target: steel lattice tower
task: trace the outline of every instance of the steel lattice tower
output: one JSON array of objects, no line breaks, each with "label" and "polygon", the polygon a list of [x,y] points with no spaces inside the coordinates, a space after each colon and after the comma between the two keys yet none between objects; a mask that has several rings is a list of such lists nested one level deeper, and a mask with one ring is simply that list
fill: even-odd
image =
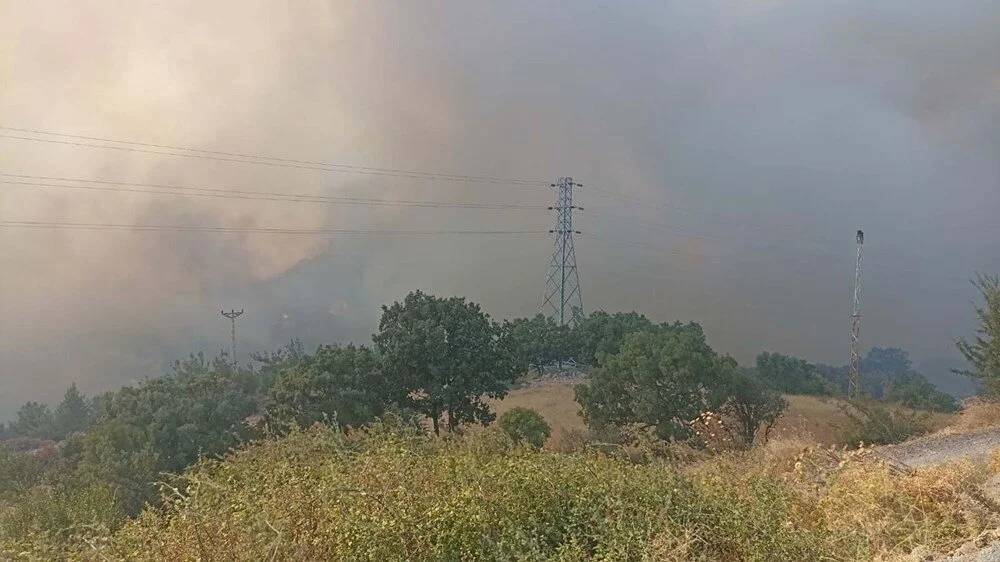
[{"label": "steel lattice tower", "polygon": [[235,368],[237,364],[236,357],[236,319],[244,314],[244,310],[236,311],[234,309],[229,312],[222,310],[221,315],[231,320],[231,347],[230,352],[231,354],[230,359],[233,366]]},{"label": "steel lattice tower", "polygon": [[861,324],[862,260],[864,240],[864,231],[858,230],[856,235],[857,247],[857,256],[851,322],[851,358],[849,380],[848,396],[856,399],[861,397],[861,357],[859,348]]},{"label": "steel lattice tower", "polygon": [[575,254],[574,235],[580,233],[573,230],[573,211],[584,209],[573,205],[573,189],[583,184],[574,183],[572,177],[561,177],[551,186],[556,189],[556,204],[548,209],[554,211],[555,220],[553,229],[548,232],[553,233],[554,249],[546,282],[545,295],[540,308],[543,313],[551,313],[561,326],[569,322],[575,322],[582,313],[583,307],[582,297]]}]

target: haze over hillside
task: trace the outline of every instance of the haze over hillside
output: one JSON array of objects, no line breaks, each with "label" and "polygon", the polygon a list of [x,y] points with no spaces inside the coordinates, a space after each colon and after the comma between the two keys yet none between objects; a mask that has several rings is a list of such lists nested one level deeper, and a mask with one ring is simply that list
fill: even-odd
[{"label": "haze over hillside", "polygon": [[[586,309],[641,310],[654,319],[701,321],[714,347],[747,363],[762,348],[833,364],[846,364],[855,229],[866,231],[863,345],[904,347],[932,370],[956,356],[954,337],[971,335],[974,271],[1000,271],[1000,61],[1000,4],[968,1],[924,3],[918,11],[906,0],[837,3],[757,1],[643,2],[624,7],[597,3],[401,4],[234,1],[115,5],[96,1],[0,2],[0,126],[362,166],[548,181],[567,174],[583,183],[577,252]],[[0,420],[27,399],[55,401],[73,380],[89,394],[162,373],[169,361],[200,349],[212,354],[228,344],[228,326],[218,309],[245,308],[239,349],[265,351],[296,337],[310,343],[369,339],[382,305],[418,287],[438,295],[464,294],[498,316],[533,315],[548,266],[551,189],[514,182],[468,182],[264,166],[49,142],[68,138],[0,130],[0,173],[329,196],[540,207],[475,209],[324,204],[64,189],[0,183],[0,220],[312,229],[542,231],[523,235],[284,235],[253,233],[93,231],[0,227]]]}]

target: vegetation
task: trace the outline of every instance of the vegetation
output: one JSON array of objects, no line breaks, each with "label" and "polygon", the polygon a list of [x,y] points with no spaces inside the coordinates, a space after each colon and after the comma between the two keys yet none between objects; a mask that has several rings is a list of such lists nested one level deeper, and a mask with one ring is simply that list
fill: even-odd
[{"label": "vegetation", "polygon": [[981,293],[984,304],[975,308],[980,325],[977,329],[977,337],[972,341],[960,338],[957,343],[959,349],[973,368],[961,373],[975,377],[981,381],[987,394],[1000,397],[1000,276],[978,275],[974,283]]},{"label": "vegetation", "polygon": [[814,366],[805,360],[777,353],[763,352],[756,357],[756,370],[759,377],[780,392],[788,394],[827,395],[830,391]]},{"label": "vegetation", "polygon": [[863,452],[843,454],[815,448],[790,454],[777,447],[717,458],[685,468],[654,457],[638,462],[598,453],[557,454],[516,447],[501,434],[489,431],[460,439],[438,440],[390,421],[346,434],[321,427],[251,444],[221,460],[205,460],[162,486],[162,508],[149,509],[116,532],[94,527],[77,529],[61,541],[32,531],[0,541],[0,556],[112,560],[243,559],[300,560],[416,559],[423,560],[585,560],[813,560],[829,558],[857,560],[906,555],[918,546],[937,551],[949,549],[1000,523],[996,515],[977,502],[973,487],[989,475],[962,465],[901,475]]},{"label": "vegetation", "polygon": [[928,433],[932,427],[929,413],[888,407],[872,401],[855,401],[844,409],[851,421],[843,439],[848,445],[855,446],[866,444],[873,445],[898,443],[910,438]]},{"label": "vegetation", "polygon": [[503,328],[494,322],[475,304],[456,297],[441,299],[416,291],[408,295],[403,302],[384,307],[378,331],[373,337],[377,349],[381,355],[391,397],[407,408],[426,416],[431,422],[435,433],[439,433],[442,417],[452,432],[465,422],[489,424],[495,418],[483,399],[504,396],[517,373],[517,363],[502,338]]},{"label": "vegetation", "polygon": [[307,427],[317,422],[334,423],[344,428],[355,427],[372,421],[384,413],[387,400],[384,391],[387,384],[377,358],[371,349],[351,345],[344,347],[334,346],[320,346],[313,356],[303,358],[280,373],[269,394],[268,418],[273,422],[291,424]]},{"label": "vegetation", "polygon": [[788,402],[775,390],[753,373],[738,369],[731,369],[727,391],[727,400],[722,409],[723,413],[732,420],[732,424],[735,429],[735,437],[745,448],[753,445],[759,433],[763,430],[763,439],[766,441],[770,429],[788,407]]},{"label": "vegetation", "polygon": [[504,412],[498,419],[498,427],[515,443],[525,443],[536,448],[542,447],[551,434],[551,428],[542,415],[533,410],[517,407]]},{"label": "vegetation", "polygon": [[[813,451],[794,464],[787,455],[774,458],[768,439],[796,394],[838,394],[840,372],[781,354],[763,353],[751,369],[713,351],[698,323],[653,323],[639,313],[594,313],[568,328],[541,316],[496,323],[477,305],[460,298],[439,298],[417,291],[384,308],[373,347],[324,345],[309,354],[296,342],[238,368],[226,357],[194,355],[174,364],[173,373],[88,400],[73,384],[55,408],[36,402],[25,403],[0,439],[0,558],[210,559],[237,552],[246,558],[295,559],[417,558],[422,559],[814,559],[832,551],[850,558],[903,553],[918,543],[938,547],[966,538],[993,520],[967,508],[966,472],[940,476],[933,505],[923,505],[922,479],[901,486],[886,466],[838,453]],[[956,406],[913,370],[904,350],[874,348],[865,362],[870,395],[895,403],[862,402],[845,409],[849,444],[892,443],[929,430],[931,418],[918,410],[950,411]],[[564,360],[595,365],[574,393],[589,431],[564,432],[543,452],[553,422],[532,409],[505,407],[496,427],[464,433],[463,425],[489,425],[516,376],[532,368]],[[860,497],[838,483],[869,478],[897,494],[889,510],[880,491]],[[897,524],[886,519],[910,507],[921,510],[921,520]],[[856,526],[846,527],[834,511],[858,509]]]},{"label": "vegetation", "polygon": [[609,426],[635,426],[653,431],[658,438],[684,440],[692,435],[690,423],[706,411],[718,410],[725,402],[725,385],[728,371],[735,368],[735,362],[727,358],[719,358],[708,345],[701,327],[696,324],[677,324],[652,331],[634,333],[627,337],[620,352],[613,355],[603,354],[600,366],[593,370],[587,382],[577,387],[576,396],[588,425],[598,428]]}]

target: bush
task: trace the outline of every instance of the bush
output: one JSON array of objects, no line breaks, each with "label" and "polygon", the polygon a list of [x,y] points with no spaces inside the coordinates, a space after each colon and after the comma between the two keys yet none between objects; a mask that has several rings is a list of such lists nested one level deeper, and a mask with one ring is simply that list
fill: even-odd
[{"label": "bush", "polygon": [[499,418],[498,425],[515,443],[526,443],[534,447],[539,448],[544,445],[551,433],[551,428],[542,415],[532,409],[517,407],[503,413]]},{"label": "bush", "polygon": [[976,430],[1000,425],[1000,401],[978,397],[967,400],[962,407],[955,422],[950,426],[957,431],[965,431]]},{"label": "bush", "polygon": [[[639,463],[599,453],[557,454],[512,445],[499,429],[434,440],[407,424],[391,421],[347,433],[319,426],[248,446],[222,460],[206,460],[162,486],[162,507],[148,509],[115,533],[72,535],[68,539],[21,525],[18,536],[0,538],[0,558],[142,560],[212,559],[329,560],[409,559],[430,560],[861,560],[897,558],[924,544],[939,553],[1000,525],[997,515],[978,503],[970,489],[986,475],[966,468],[945,468],[901,474],[864,453],[809,449],[792,459],[787,449],[723,454],[685,468],[648,458]],[[41,494],[31,502],[39,506],[53,496]]]},{"label": "bush", "polygon": [[928,433],[931,429],[931,415],[926,412],[907,411],[900,408],[894,408],[873,402],[854,401],[845,406],[843,410],[850,420],[843,437],[843,443],[853,446],[861,444],[892,444],[901,442],[913,437]]}]

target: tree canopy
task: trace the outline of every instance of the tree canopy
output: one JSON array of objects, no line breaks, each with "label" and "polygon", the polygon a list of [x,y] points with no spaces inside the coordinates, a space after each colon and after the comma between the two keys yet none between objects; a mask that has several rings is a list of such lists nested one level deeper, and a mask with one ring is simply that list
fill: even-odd
[{"label": "tree canopy", "polygon": [[960,373],[975,377],[983,382],[987,394],[1000,395],[1000,276],[978,275],[974,283],[979,290],[983,299],[983,305],[975,307],[979,324],[976,337],[972,341],[962,338],[958,339],[957,344],[959,349],[971,366],[971,368]]},{"label": "tree canopy", "polygon": [[388,389],[403,405],[427,416],[431,420],[435,433],[439,432],[443,420],[451,431],[465,423],[490,423],[495,418],[484,399],[504,397],[516,374],[517,363],[502,340],[503,330],[476,304],[459,297],[440,298],[417,291],[407,295],[403,301],[384,306],[377,333],[372,337],[383,360]]},{"label": "tree canopy", "polygon": [[268,417],[276,421],[293,421],[303,428],[318,422],[335,422],[343,428],[357,426],[371,421],[383,413],[389,397],[385,395],[386,385],[378,359],[370,348],[351,345],[345,346],[320,346],[316,353],[282,372],[278,377],[270,392]]},{"label": "tree canopy", "polygon": [[829,394],[829,390],[825,384],[816,367],[812,364],[802,359],[778,353],[761,352],[756,359],[756,370],[759,377],[769,385],[782,392],[789,394],[824,395]]},{"label": "tree canopy", "polygon": [[705,411],[718,409],[724,404],[728,370],[735,366],[731,359],[719,357],[710,347],[700,326],[694,323],[684,324],[678,323],[653,330],[635,332],[625,338],[620,351],[612,355],[603,355],[600,366],[592,371],[589,381],[576,387],[576,396],[588,424],[596,427],[633,425],[650,429],[661,439],[685,439],[691,435],[690,423]]}]

